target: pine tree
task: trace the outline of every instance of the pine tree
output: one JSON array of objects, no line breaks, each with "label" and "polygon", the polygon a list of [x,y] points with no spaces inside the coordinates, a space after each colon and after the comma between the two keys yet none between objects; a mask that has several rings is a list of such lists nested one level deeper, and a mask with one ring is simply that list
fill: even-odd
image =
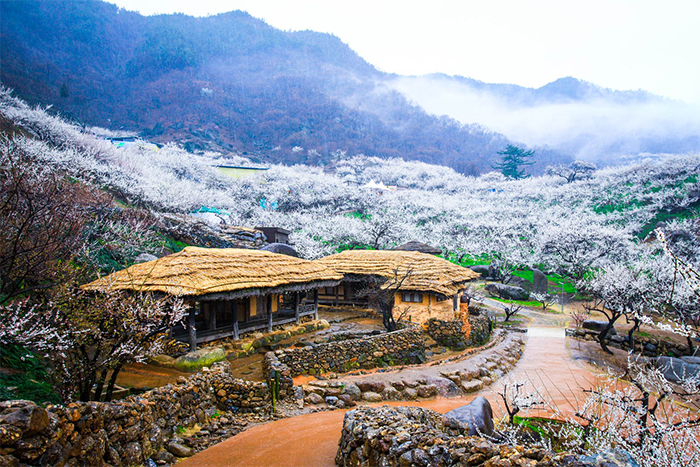
[{"label": "pine tree", "polygon": [[513,145],[508,145],[506,150],[498,152],[498,154],[503,156],[500,163],[492,166],[495,169],[501,171],[503,175],[510,179],[516,180],[529,177],[530,175],[525,173],[521,166],[525,166],[534,164],[534,161],[527,160],[533,156],[534,152],[533,150],[525,150]]}]

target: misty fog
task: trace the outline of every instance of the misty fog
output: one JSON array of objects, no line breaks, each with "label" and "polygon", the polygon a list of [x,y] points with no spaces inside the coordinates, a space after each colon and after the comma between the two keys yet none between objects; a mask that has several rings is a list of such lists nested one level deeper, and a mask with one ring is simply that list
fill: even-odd
[{"label": "misty fog", "polygon": [[[544,98],[540,96],[531,102],[518,101],[491,89],[478,89],[458,79],[445,76],[421,76],[417,77],[399,77],[387,82],[388,87],[401,93],[409,100],[435,115],[447,115],[465,124],[477,123],[489,129],[530,146],[549,146],[578,158],[597,161],[610,157],[642,153],[671,152],[682,153],[696,151],[700,141],[700,106],[661,98],[650,95],[632,102],[622,102],[598,96],[562,99],[561,95]],[[521,93],[535,90],[520,88]]]}]

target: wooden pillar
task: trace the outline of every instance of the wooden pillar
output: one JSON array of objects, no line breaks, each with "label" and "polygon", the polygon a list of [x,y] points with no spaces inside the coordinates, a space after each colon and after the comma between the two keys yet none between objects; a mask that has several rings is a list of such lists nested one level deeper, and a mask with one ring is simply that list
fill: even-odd
[{"label": "wooden pillar", "polygon": [[339,285],[337,285],[334,287],[335,299],[335,305],[338,306],[339,300]]},{"label": "wooden pillar", "polygon": [[319,294],[318,292],[318,288],[316,289],[314,289],[314,319],[317,320],[318,320],[318,298]]},{"label": "wooden pillar", "polygon": [[457,295],[453,296],[453,311],[457,312],[458,310],[459,312],[459,298],[460,300],[459,294],[455,294]]},{"label": "wooden pillar", "polygon": [[233,336],[235,340],[239,339],[239,332],[238,315],[237,311],[238,305],[238,300],[232,300],[233,316]]},{"label": "wooden pillar", "polygon": [[295,322],[297,322],[298,324],[299,318],[299,313],[300,299],[300,295],[299,291],[294,293],[295,303],[294,311],[295,313]]},{"label": "wooden pillar", "polygon": [[266,306],[268,318],[268,332],[272,331],[273,320],[272,313],[272,295],[268,295],[267,297],[266,295]]},{"label": "wooden pillar", "polygon": [[195,324],[195,318],[196,312],[199,307],[199,300],[189,309],[188,326],[189,348],[190,352],[196,351],[196,340],[197,340]]},{"label": "wooden pillar", "polygon": [[209,319],[210,328],[213,332],[215,330],[217,326],[216,317],[216,313],[219,303],[215,302],[210,302],[209,306],[209,310],[210,314]]}]

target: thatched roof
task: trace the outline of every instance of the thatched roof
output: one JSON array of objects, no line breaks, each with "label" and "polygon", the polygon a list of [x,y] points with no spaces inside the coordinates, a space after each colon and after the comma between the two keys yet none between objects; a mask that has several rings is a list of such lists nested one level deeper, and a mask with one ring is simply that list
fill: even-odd
[{"label": "thatched roof", "polygon": [[241,249],[213,249],[194,247],[188,247],[180,252],[156,260],[134,265],[124,270],[116,272],[82,287],[86,290],[104,291],[108,289],[156,292],[186,296],[200,296],[214,294],[225,294],[230,298],[298,290],[305,290],[319,286],[331,286],[339,283],[343,276],[319,263],[265,251]]},{"label": "thatched roof", "polygon": [[478,278],[478,274],[470,270],[429,254],[410,251],[376,250],[347,250],[341,253],[321,258],[315,261],[345,275],[369,275],[400,279],[407,275],[400,290],[430,292],[449,297],[455,295],[468,281]]},{"label": "thatched roof", "polygon": [[400,251],[415,251],[428,254],[437,255],[441,254],[442,252],[440,249],[421,242],[415,241],[410,241],[394,248],[391,250]]}]

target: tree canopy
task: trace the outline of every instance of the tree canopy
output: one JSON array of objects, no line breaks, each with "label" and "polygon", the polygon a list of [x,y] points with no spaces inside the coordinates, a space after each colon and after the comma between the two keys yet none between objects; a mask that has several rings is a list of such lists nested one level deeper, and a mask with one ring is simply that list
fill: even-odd
[{"label": "tree canopy", "polygon": [[534,150],[526,150],[509,144],[505,150],[497,152],[502,158],[501,162],[492,166],[495,169],[500,170],[505,177],[516,180],[529,177],[521,167],[534,164],[536,162],[529,160],[534,154]]}]

